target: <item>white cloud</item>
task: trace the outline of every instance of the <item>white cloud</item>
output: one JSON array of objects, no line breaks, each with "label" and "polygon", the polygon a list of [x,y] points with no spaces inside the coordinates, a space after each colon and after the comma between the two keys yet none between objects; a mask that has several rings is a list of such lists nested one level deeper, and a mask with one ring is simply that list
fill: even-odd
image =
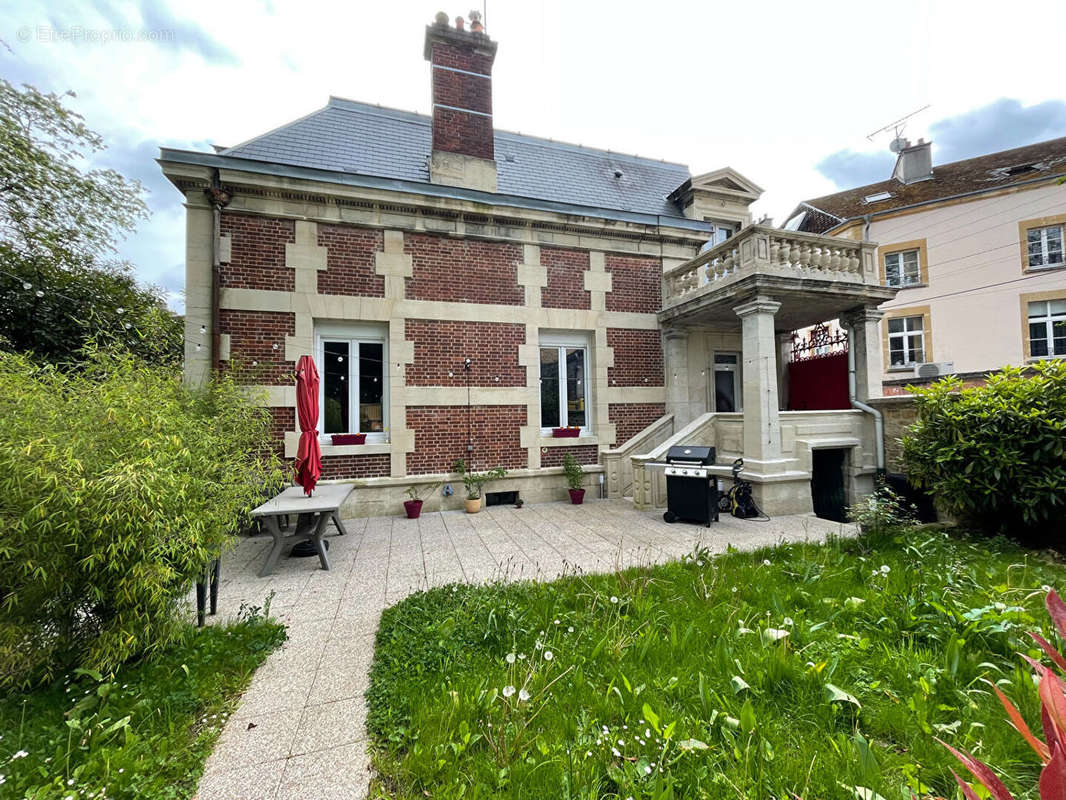
[{"label": "white cloud", "polygon": [[[782,218],[798,200],[834,191],[834,185],[815,166],[838,151],[882,153],[888,137],[869,143],[865,135],[927,102],[933,108],[908,125],[907,136],[930,136],[929,121],[952,117],[1008,96],[1028,105],[1064,98],[1058,49],[1034,44],[1032,33],[1005,35],[1002,3],[919,0],[799,3],[771,0],[756,4],[546,0],[536,3],[490,0],[486,28],[500,44],[493,81],[495,122],[501,128],[687,163],[695,174],[729,164],[768,189],[754,210]],[[0,56],[5,74],[54,90],[75,89],[78,108],[115,148],[115,157],[142,179],[159,169],[150,159],[159,144],[207,150],[207,143],[234,144],[321,107],[331,94],[425,112],[429,104],[428,67],[421,56],[424,27],[442,6],[440,0],[340,4],[318,0],[164,2],[157,0],[72,2],[0,0],[12,53]],[[172,286],[174,266],[185,258],[179,194],[165,182],[147,181],[155,214],[122,249],[146,279]],[[101,43],[22,40],[21,31],[38,25],[173,30],[170,41]],[[1066,3],[1019,0],[1010,6],[1010,21],[1037,21],[1042,32],[1066,30]],[[453,16],[469,11],[469,5],[443,8]]]}]

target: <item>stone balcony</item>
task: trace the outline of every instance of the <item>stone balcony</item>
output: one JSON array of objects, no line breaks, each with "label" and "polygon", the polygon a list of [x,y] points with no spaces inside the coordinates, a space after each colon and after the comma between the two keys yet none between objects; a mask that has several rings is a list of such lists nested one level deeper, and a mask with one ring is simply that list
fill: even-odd
[{"label": "stone balcony", "polygon": [[667,271],[663,277],[663,308],[659,320],[665,325],[690,324],[737,324],[732,307],[756,295],[771,296],[782,303],[777,322],[780,329],[797,329],[832,318],[849,309],[876,305],[894,296],[895,290],[880,286],[876,260],[876,244],[753,225],[687,262]]}]

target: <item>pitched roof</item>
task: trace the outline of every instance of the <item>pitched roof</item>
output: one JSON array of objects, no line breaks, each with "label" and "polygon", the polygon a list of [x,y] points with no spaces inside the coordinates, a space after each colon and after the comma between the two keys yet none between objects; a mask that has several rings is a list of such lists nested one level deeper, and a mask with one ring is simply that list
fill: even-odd
[{"label": "pitched roof", "polygon": [[[220,155],[318,169],[428,183],[431,146],[431,116],[392,109],[331,97],[327,106],[300,119],[238,145],[221,150]],[[601,150],[497,130],[494,137],[499,193],[584,206],[680,217],[681,211],[667,196],[691,176],[684,165]]]},{"label": "pitched roof", "polygon": [[[913,205],[981,191],[989,191],[1016,184],[1066,173],[1066,137],[935,166],[932,178],[907,185],[891,179],[808,200],[798,206],[790,218],[802,211],[808,212],[798,229],[818,233],[824,232],[846,220]],[[865,199],[888,192],[891,197],[870,201]]]}]

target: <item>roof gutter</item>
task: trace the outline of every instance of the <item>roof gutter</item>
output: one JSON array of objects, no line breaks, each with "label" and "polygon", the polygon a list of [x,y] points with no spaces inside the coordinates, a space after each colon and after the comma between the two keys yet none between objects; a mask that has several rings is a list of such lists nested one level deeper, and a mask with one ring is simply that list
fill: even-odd
[{"label": "roof gutter", "polygon": [[[841,221],[841,223],[826,231],[826,235],[832,234],[833,231],[845,224],[863,220],[867,221],[875,217],[891,214],[897,212],[920,208],[953,200],[977,196],[994,192],[1003,189],[1020,187],[1044,183],[1057,180],[1061,183],[1066,177],[1066,173],[1060,173],[1030,180],[1013,183],[1002,186],[986,188],[942,197],[868,213],[860,216],[845,218],[823,212]],[[810,205],[803,202],[801,205]]]},{"label": "roof gutter", "polygon": [[658,214],[597,207],[480,191],[430,183],[288,165],[235,157],[166,148],[161,148],[159,161],[202,166],[215,169],[227,169],[280,177],[325,182],[348,186],[418,194],[426,196],[579,216],[588,216],[617,221],[652,226],[660,224],[664,218],[671,228],[702,232],[711,231],[710,223],[681,217],[664,217]]}]

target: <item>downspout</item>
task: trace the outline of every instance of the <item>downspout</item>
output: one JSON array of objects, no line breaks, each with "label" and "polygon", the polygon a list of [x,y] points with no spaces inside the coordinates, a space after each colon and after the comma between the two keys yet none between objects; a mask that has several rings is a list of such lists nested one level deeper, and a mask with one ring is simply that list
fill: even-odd
[{"label": "downspout", "polygon": [[876,460],[878,478],[884,476],[885,468],[884,425],[882,412],[856,398],[856,392],[857,384],[853,326],[849,322],[847,326],[848,334],[848,376],[849,400],[851,407],[869,414],[873,416],[875,428]]},{"label": "downspout", "polygon": [[212,279],[211,298],[211,319],[210,366],[211,373],[218,368],[221,338],[220,330],[220,257],[219,251],[221,210],[231,201],[231,195],[221,188],[218,169],[212,175],[211,185],[206,191],[211,201],[213,218],[211,244]]}]

